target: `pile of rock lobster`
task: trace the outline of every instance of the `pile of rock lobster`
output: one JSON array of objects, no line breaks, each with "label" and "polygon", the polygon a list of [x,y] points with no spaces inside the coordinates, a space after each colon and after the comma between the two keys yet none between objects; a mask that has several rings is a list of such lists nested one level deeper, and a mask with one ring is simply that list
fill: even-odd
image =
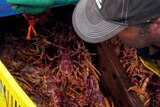
[{"label": "pile of rock lobster", "polygon": [[133,90],[134,91],[138,94],[145,107],[159,107],[160,105],[160,80],[159,76],[154,73],[145,67],[142,63],[139,56],[137,56],[137,50],[134,48],[128,47],[121,43],[121,42],[117,37],[113,37],[115,38],[110,39],[111,44],[114,46],[115,50],[116,53],[123,65],[128,76],[133,84],[133,87],[131,87],[127,90],[129,91]]},{"label": "pile of rock lobster", "polygon": [[28,95],[35,103],[39,107],[82,107],[86,106],[95,107],[105,107],[106,98],[105,98],[100,90],[99,85],[99,78],[100,74],[97,69],[93,66],[91,58],[91,54],[86,48],[83,41],[77,37],[71,25],[66,24],[55,21],[55,27],[52,28],[51,31],[46,31],[47,36],[40,35],[28,41],[21,37],[14,37],[14,35],[7,32],[8,38],[4,39],[5,44],[1,44],[2,53],[1,54],[1,58],[11,73],[20,85],[25,91]]}]

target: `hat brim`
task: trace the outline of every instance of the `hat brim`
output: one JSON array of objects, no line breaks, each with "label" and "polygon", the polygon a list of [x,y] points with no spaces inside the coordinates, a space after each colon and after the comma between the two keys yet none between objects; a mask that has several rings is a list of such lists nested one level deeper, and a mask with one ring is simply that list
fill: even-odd
[{"label": "hat brim", "polygon": [[117,34],[126,28],[128,26],[123,26],[116,23],[112,23],[106,20],[101,16],[98,13],[95,7],[95,0],[80,0],[78,4],[76,6],[73,13],[72,20],[73,26],[75,31],[80,38],[87,42],[92,43],[98,43],[103,42],[109,39]]}]

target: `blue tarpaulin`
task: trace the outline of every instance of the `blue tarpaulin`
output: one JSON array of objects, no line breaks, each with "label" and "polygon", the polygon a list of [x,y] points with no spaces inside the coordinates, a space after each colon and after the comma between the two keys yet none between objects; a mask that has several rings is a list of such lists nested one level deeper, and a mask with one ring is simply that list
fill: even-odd
[{"label": "blue tarpaulin", "polygon": [[13,10],[12,9],[11,5],[10,7],[9,4],[5,1],[7,0],[0,0],[0,17],[10,16],[11,15],[18,14],[21,13]]},{"label": "blue tarpaulin", "polygon": [[[18,14],[22,13],[17,11],[12,10],[12,7],[5,1],[7,0],[0,0],[0,17],[4,17],[17,14]],[[62,4],[58,5],[54,5],[53,7],[65,6],[64,5],[66,4]]]}]

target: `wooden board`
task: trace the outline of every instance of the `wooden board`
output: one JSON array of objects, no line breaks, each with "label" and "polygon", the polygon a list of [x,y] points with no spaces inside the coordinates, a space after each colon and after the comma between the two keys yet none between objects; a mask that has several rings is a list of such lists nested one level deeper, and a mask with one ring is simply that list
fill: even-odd
[{"label": "wooden board", "polygon": [[136,93],[131,91],[132,92],[128,92],[127,89],[132,85],[124,70],[124,69],[117,56],[113,48],[109,42],[102,43],[97,45],[96,46],[98,54],[97,65],[98,63],[98,69],[99,69],[101,73],[103,78],[102,77],[103,84],[106,88],[107,92],[109,88],[109,90],[111,94],[114,99],[117,106],[120,107],[143,107],[143,105],[140,100]]}]

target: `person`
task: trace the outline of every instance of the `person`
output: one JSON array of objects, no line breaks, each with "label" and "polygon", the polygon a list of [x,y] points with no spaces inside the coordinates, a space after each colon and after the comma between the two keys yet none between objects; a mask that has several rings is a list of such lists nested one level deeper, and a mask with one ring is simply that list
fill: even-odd
[{"label": "person", "polygon": [[[142,57],[142,58],[146,58],[153,59],[154,63],[155,63],[160,66],[160,1],[158,0],[80,0],[78,3],[78,0],[23,0],[7,0],[8,3],[17,5],[12,7],[15,10],[21,11],[34,14],[40,13],[44,11],[52,5],[58,3],[58,4],[65,3],[77,3],[75,8],[73,12],[72,20],[73,26],[75,31],[78,35],[81,38],[85,41],[91,43],[98,43],[103,42],[107,40],[116,35],[118,36],[123,43],[129,46],[137,48],[138,52],[138,55]],[[160,77],[160,71],[158,68],[157,73]]]}]

